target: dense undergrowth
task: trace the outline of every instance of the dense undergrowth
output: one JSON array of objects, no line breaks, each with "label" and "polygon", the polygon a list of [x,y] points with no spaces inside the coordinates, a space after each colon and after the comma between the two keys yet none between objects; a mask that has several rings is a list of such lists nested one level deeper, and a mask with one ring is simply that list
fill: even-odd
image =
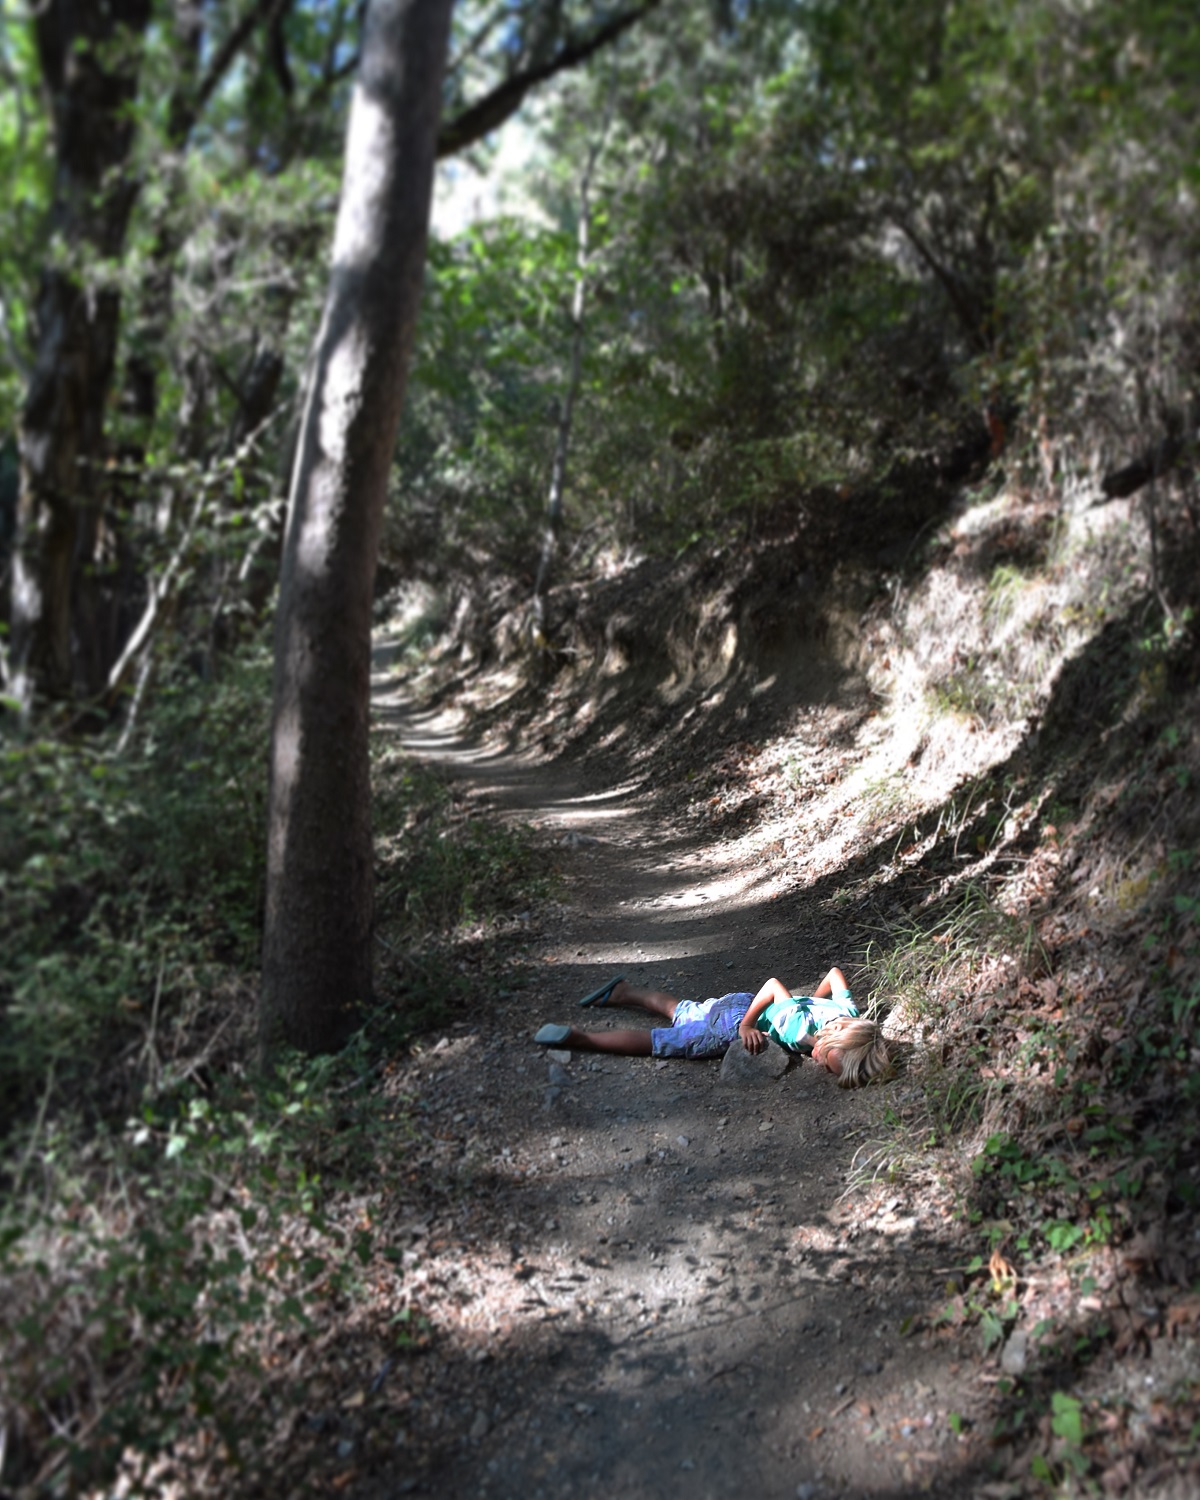
[{"label": "dense undergrowth", "polygon": [[[1013,867],[959,884],[873,948],[884,991],[896,1001],[905,1034],[921,1038],[910,1065],[920,1090],[887,1114],[890,1127],[873,1167],[901,1178],[933,1180],[955,1200],[961,1241],[975,1250],[949,1284],[939,1319],[948,1330],[977,1325],[981,1352],[1000,1357],[994,1408],[996,1468],[1022,1492],[1087,1493],[1139,1478],[1150,1484],[1190,1470],[1191,1441],[1200,1412],[1200,1377],[1195,1358],[1200,1190],[1199,1039],[1200,935],[1196,895],[1196,817],[1195,656],[1190,651],[1190,689],[1139,714],[1086,776],[1069,778],[1075,801],[1043,785],[1043,806]],[[1130,1399],[1131,1381],[1159,1386],[1150,1427]]]},{"label": "dense undergrowth", "polygon": [[[183,679],[161,695],[128,748],[104,739],[10,742],[2,760],[0,1083],[4,1207],[0,1220],[0,1461],[4,1486],[25,1494],[160,1493],[213,1467],[250,1487],[266,1485],[288,1435],[314,1332],[387,1257],[358,1203],[366,1179],[379,1191],[405,1170],[406,1106],[375,1087],[386,1057],[445,1014],[473,978],[502,973],[517,960],[505,936],[522,932],[513,914],[543,891],[545,878],[523,832],[469,819],[450,788],[392,751],[377,757],[379,986],[376,1004],[351,1047],[334,1059],[285,1058],[269,1076],[253,1069],[255,984],[263,867],[267,660],[252,650],[209,686]],[[398,1347],[412,1339],[406,1326],[395,1327]]]}]

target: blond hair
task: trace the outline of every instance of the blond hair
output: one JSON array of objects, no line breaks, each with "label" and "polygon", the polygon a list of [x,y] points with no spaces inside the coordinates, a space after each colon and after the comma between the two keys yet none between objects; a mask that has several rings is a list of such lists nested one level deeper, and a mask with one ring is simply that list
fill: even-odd
[{"label": "blond hair", "polygon": [[876,1022],[862,1017],[848,1017],[837,1027],[836,1040],[831,1036],[826,1051],[837,1051],[839,1058],[838,1086],[845,1088],[860,1086],[885,1075],[890,1070],[891,1062],[888,1047]]}]

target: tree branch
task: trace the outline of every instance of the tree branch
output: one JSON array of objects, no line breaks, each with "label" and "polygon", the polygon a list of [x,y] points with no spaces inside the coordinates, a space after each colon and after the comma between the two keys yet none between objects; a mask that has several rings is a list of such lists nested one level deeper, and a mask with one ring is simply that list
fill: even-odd
[{"label": "tree branch", "polygon": [[976,352],[986,352],[988,344],[980,323],[979,310],[972,295],[960,276],[938,258],[913,225],[904,215],[893,211],[892,220],[908,240],[928,269],[943,288],[964,333]]},{"label": "tree branch", "polygon": [[171,145],[177,147],[185,142],[200,115],[232,64],[259,25],[270,25],[277,13],[282,12],[290,0],[253,0],[246,12],[214,54],[204,77],[200,82],[192,99],[182,106],[173,120]]},{"label": "tree branch", "polygon": [[620,13],[585,40],[565,43],[550,59],[515,74],[441,127],[437,149],[438,160],[453,155],[475,143],[500,126],[517,111],[532,88],[563,71],[578,66],[607,44],[613,41],[657,7],[661,0],[649,0],[636,9]]},{"label": "tree branch", "polygon": [[1106,500],[1127,498],[1159,476],[1172,469],[1183,455],[1188,445],[1181,435],[1167,437],[1155,444],[1123,467],[1105,475],[1101,481],[1101,492]]}]

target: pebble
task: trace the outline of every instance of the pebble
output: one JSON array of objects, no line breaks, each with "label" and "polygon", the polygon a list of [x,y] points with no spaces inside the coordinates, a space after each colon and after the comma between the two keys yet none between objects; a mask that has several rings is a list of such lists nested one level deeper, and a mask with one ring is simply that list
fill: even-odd
[{"label": "pebble", "polygon": [[1019,1376],[1025,1372],[1028,1361],[1028,1339],[1025,1332],[1018,1329],[1010,1335],[1002,1351],[1000,1361],[1002,1370],[1008,1375]]},{"label": "pebble", "polygon": [[477,1410],[468,1435],[470,1440],[474,1442],[481,1441],[487,1434],[490,1429],[490,1421],[485,1411]]},{"label": "pebble", "polygon": [[550,1085],[560,1087],[567,1085],[571,1082],[571,1076],[565,1068],[556,1063],[551,1063],[548,1070],[548,1076]]}]

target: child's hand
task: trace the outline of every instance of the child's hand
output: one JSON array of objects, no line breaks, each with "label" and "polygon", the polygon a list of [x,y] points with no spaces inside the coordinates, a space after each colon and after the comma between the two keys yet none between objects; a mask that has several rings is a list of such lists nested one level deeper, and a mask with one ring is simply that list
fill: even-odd
[{"label": "child's hand", "polygon": [[748,1026],[744,1020],[739,1026],[738,1034],[747,1052],[755,1054],[762,1050],[766,1042],[766,1035],[753,1026]]}]

